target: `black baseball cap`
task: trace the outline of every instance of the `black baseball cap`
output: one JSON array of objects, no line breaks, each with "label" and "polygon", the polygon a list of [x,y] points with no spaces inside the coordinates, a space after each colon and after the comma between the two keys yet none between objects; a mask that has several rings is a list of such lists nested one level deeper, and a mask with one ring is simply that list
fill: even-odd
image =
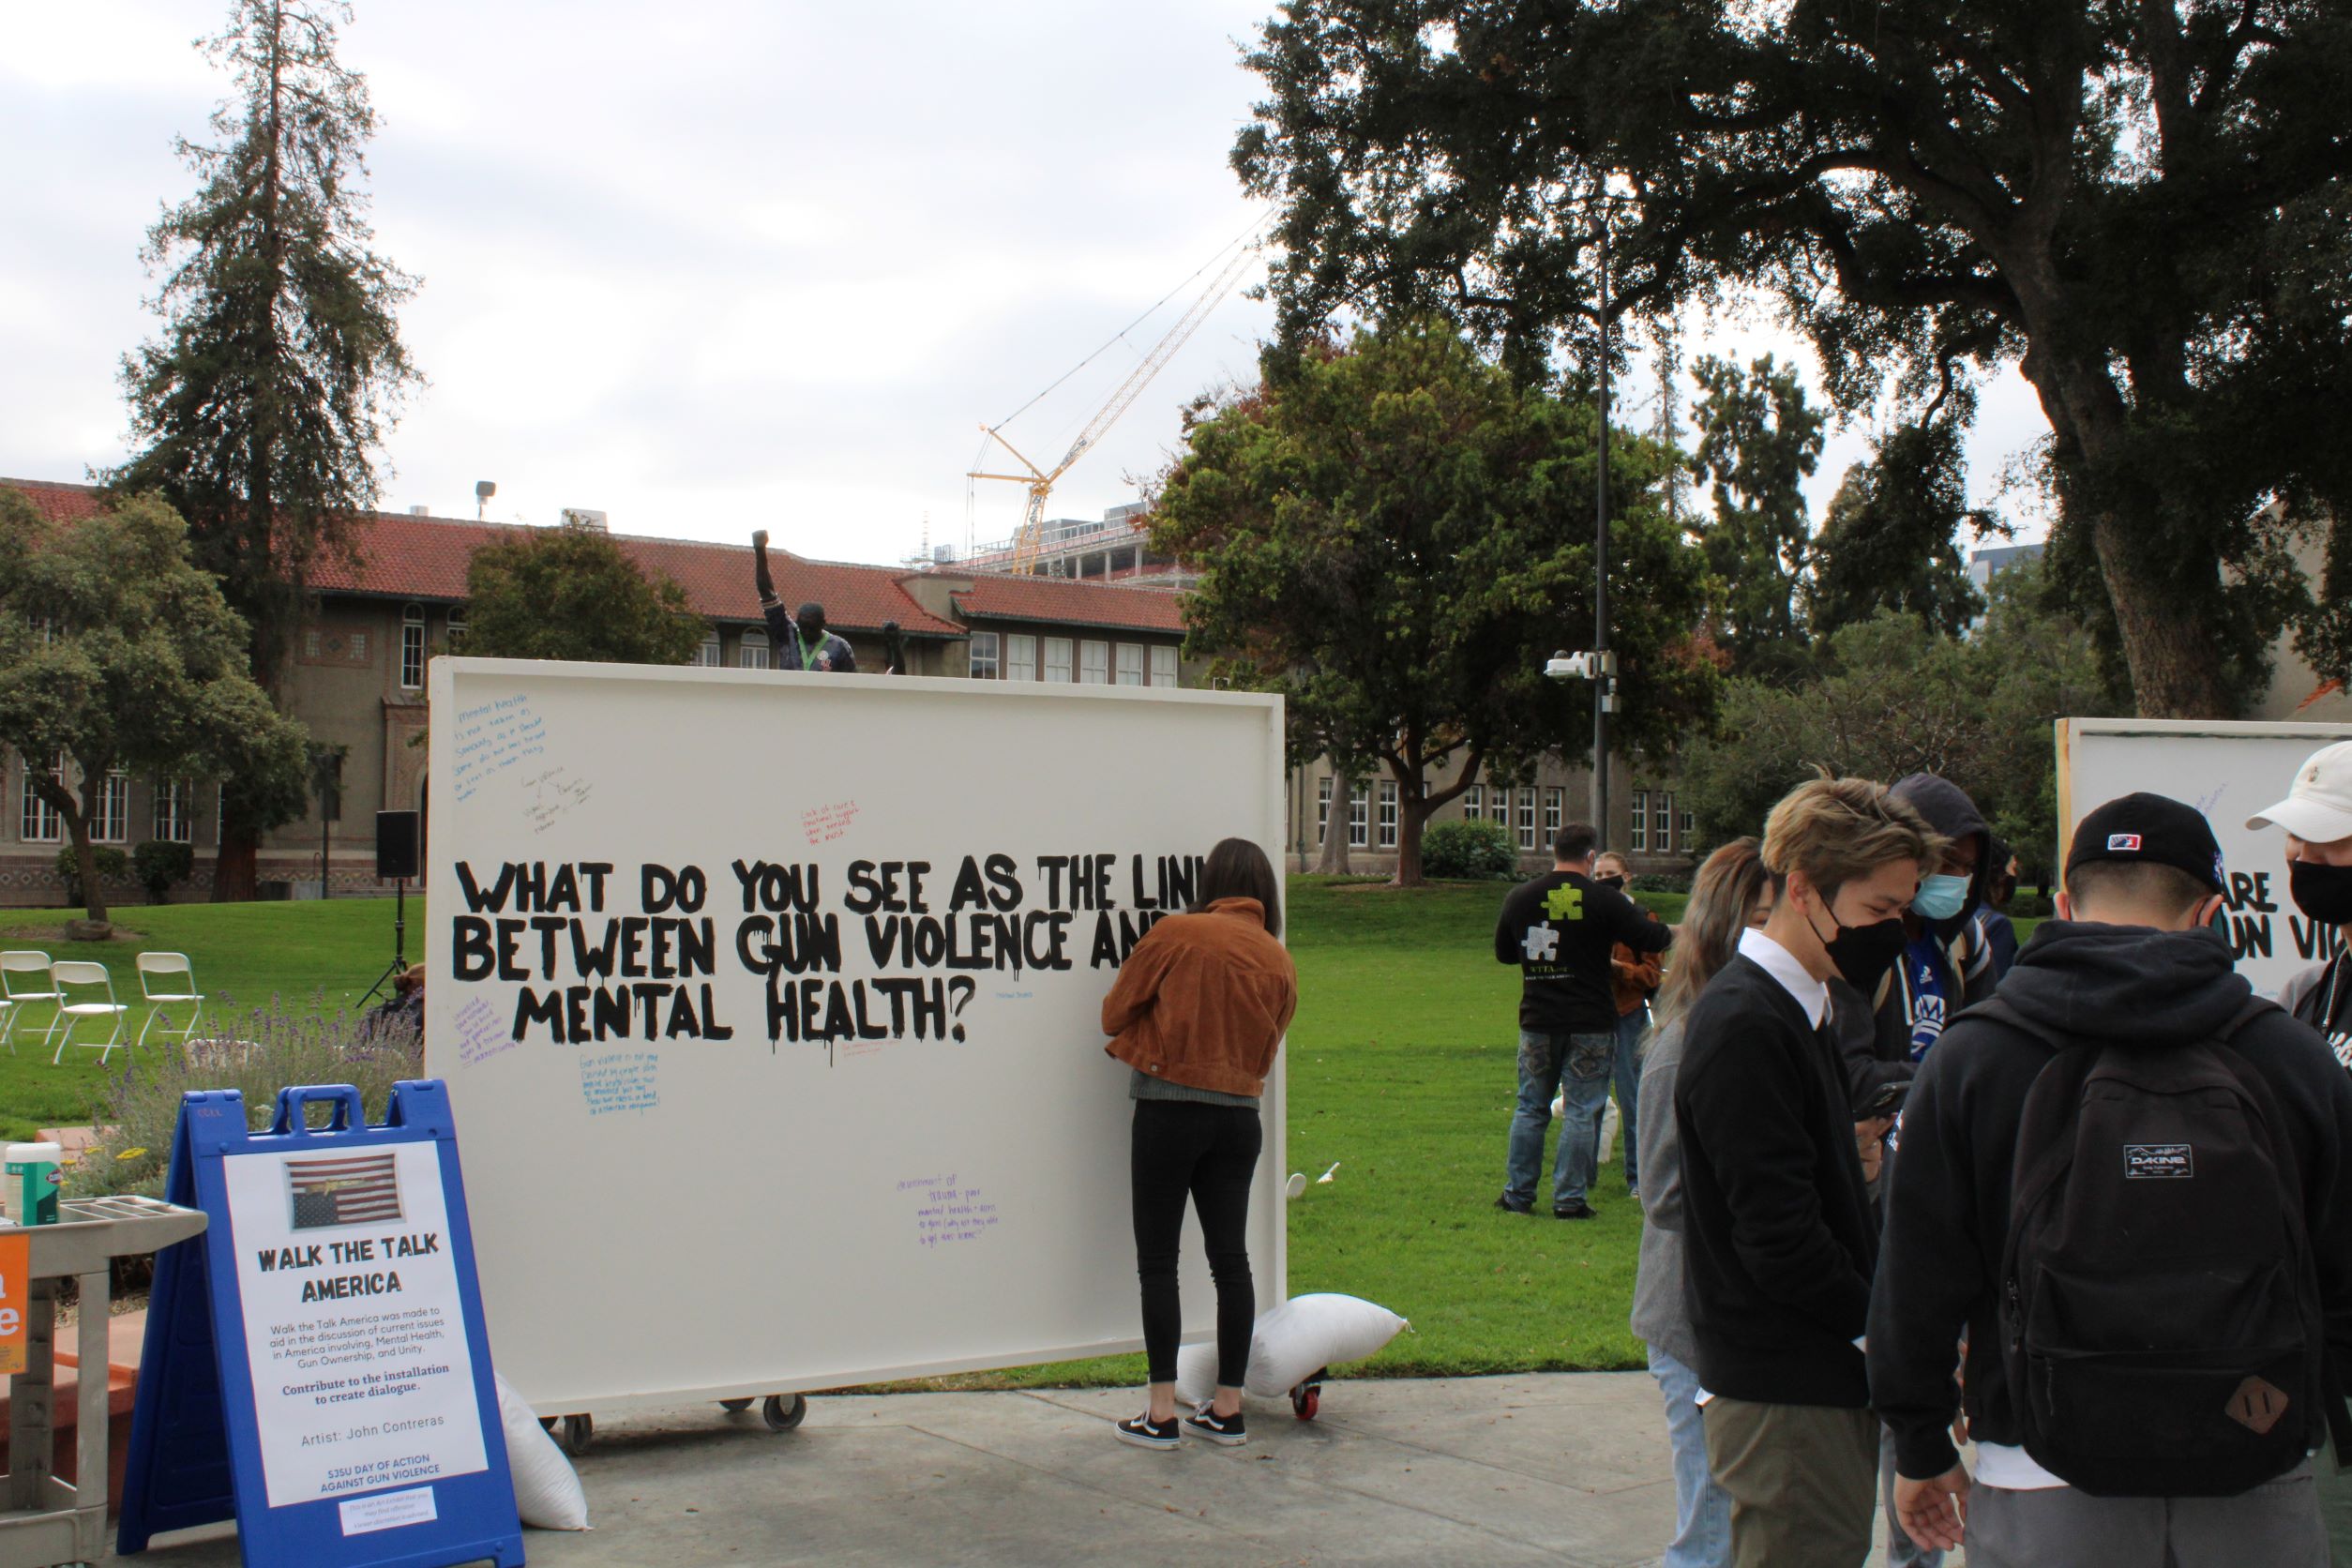
[{"label": "black baseball cap", "polygon": [[2194,807],[2157,793],[2135,792],[2099,806],[2078,822],[2067,855],[2066,871],[2070,877],[2077,866],[2101,861],[2168,866],[2185,873],[2216,893],[2227,893],[2222,852],[2207,818]]}]

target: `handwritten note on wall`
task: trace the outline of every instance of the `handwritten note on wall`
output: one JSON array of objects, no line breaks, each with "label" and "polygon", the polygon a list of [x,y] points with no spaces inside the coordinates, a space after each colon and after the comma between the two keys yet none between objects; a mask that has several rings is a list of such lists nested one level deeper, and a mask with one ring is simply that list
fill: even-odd
[{"label": "handwritten note on wall", "polygon": [[582,1095],[590,1117],[656,1108],[660,1103],[657,1079],[658,1051],[624,1050],[580,1058]]},{"label": "handwritten note on wall", "polygon": [[535,711],[530,695],[519,693],[512,696],[496,698],[460,712],[455,727],[452,780],[460,802],[469,801],[488,779],[546,753],[546,718]]},{"label": "handwritten note on wall", "polygon": [[846,801],[832,804],[804,811],[801,818],[807,842],[812,845],[834,841],[843,837],[857,816],[859,808],[854,801]]},{"label": "handwritten note on wall", "polygon": [[986,1201],[980,1187],[959,1184],[957,1172],[942,1176],[921,1177],[899,1181],[898,1191],[915,1199],[915,1231],[918,1244],[927,1249],[972,1243],[1002,1222],[996,1204]]},{"label": "handwritten note on wall", "polygon": [[590,781],[574,777],[566,767],[546,769],[524,781],[529,796],[522,813],[535,835],[543,834],[564,816],[588,801],[594,791]]},{"label": "handwritten note on wall", "polygon": [[517,1045],[506,1021],[487,1001],[477,996],[468,1000],[455,1017],[460,1063],[468,1066],[512,1048]]}]

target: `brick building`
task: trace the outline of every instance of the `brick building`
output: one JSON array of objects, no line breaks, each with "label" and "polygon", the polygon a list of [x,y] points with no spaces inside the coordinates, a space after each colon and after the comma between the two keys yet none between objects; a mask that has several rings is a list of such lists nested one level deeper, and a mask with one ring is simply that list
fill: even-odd
[{"label": "brick building", "polygon": [[[432,656],[463,647],[465,569],[473,550],[519,527],[412,514],[376,513],[361,532],[358,567],[331,564],[318,574],[311,613],[297,636],[287,704],[319,742],[344,747],[339,799],[266,836],[258,876],[273,895],[315,897],[323,875],[334,895],[384,892],[373,874],[375,812],[420,807],[427,764],[425,669]],[[1111,580],[990,573],[943,565],[922,570],[806,560],[772,550],[779,595],[789,602],[817,598],[867,669],[881,668],[883,622],[901,626],[913,675],[1161,686],[1199,685],[1206,670],[1184,656],[1181,595]],[[640,564],[675,579],[708,628],[696,663],[765,669],[771,661],[746,545],[614,535]],[[1348,833],[1351,869],[1384,872],[1394,867],[1399,807],[1395,781],[1373,777],[1340,798],[1329,765],[1319,761],[1291,771],[1286,859],[1295,870],[1316,866],[1325,830]],[[190,843],[197,872],[174,897],[207,897],[219,825],[218,787],[204,779],[146,779],[120,773],[107,780],[94,838],[125,850],[148,837]],[[27,788],[26,759],[0,755],[0,905],[57,905],[64,892],[53,864],[65,841],[61,822]],[[1436,820],[1485,815],[1511,824],[1527,865],[1542,864],[1560,823],[1588,815],[1591,781],[1585,770],[1547,766],[1525,784],[1481,783],[1440,812]],[[1631,850],[1637,869],[1681,869],[1688,825],[1667,789],[1620,762],[1612,778],[1613,843]],[[53,518],[70,521],[98,509],[99,492],[84,485],[2,479]],[[142,896],[127,885],[109,892],[123,904]]]}]

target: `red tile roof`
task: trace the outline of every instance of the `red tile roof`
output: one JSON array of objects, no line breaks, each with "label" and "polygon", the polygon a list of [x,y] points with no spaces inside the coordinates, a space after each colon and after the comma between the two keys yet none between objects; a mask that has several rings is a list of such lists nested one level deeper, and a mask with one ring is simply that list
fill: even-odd
[{"label": "red tile roof", "polygon": [[101,492],[93,486],[23,480],[0,477],[0,485],[24,492],[45,518],[54,520],[75,521],[96,515],[102,509]]},{"label": "red tile roof", "polygon": [[[473,551],[485,543],[530,531],[526,526],[378,512],[360,533],[358,569],[339,561],[322,564],[311,584],[317,592],[451,602],[464,598],[466,568]],[[961,639],[965,628],[924,611],[898,584],[899,572],[889,567],[805,560],[781,550],[771,551],[779,595],[792,603],[812,598],[825,605],[830,625],[846,631],[878,631],[884,621],[895,620],[910,635]],[[681,584],[694,611],[713,619],[757,622],[761,617],[748,547],[616,535],[613,539],[641,565],[664,572]],[[100,493],[95,487],[0,478],[0,484],[22,490],[49,517],[71,521],[100,510]]]},{"label": "red tile roof", "polygon": [[1185,630],[1180,596],[1168,591],[1037,577],[988,575],[976,577],[970,588],[953,591],[953,599],[968,617],[1027,621],[1181,634]]}]

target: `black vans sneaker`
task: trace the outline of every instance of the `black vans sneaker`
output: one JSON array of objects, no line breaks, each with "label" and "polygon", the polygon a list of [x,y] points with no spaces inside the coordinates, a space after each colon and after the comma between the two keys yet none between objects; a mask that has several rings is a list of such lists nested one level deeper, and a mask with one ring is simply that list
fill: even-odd
[{"label": "black vans sneaker", "polygon": [[1150,1420],[1148,1411],[1136,1417],[1117,1422],[1115,1430],[1119,1440],[1140,1448],[1172,1451],[1180,1447],[1180,1432],[1178,1421],[1172,1417],[1164,1423],[1155,1423]]},{"label": "black vans sneaker", "polygon": [[1202,1404],[1195,1412],[1183,1418],[1181,1425],[1184,1430],[1212,1442],[1226,1446],[1240,1446],[1247,1441],[1244,1414],[1238,1409],[1231,1416],[1217,1416],[1210,1404]]}]

